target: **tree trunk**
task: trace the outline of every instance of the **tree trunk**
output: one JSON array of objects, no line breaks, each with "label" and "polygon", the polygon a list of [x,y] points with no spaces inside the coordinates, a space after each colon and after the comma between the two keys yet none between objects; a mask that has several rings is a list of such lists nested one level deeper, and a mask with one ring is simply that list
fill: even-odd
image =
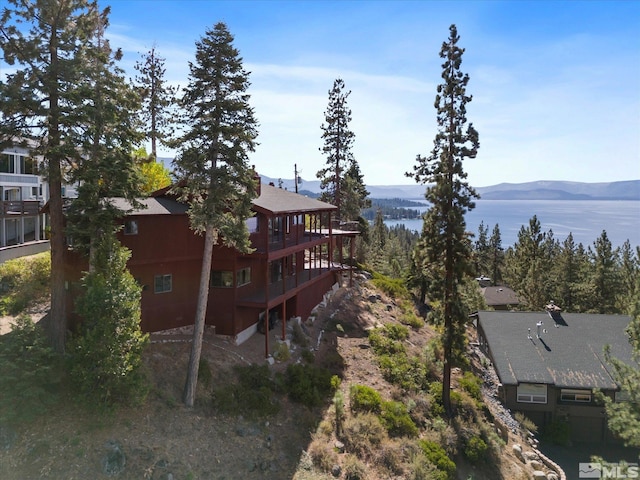
[{"label": "tree trunk", "polygon": [[54,159],[49,159],[50,185],[50,200],[49,204],[51,233],[50,241],[51,253],[51,299],[49,331],[50,342],[54,350],[58,353],[63,354],[65,350],[65,339],[67,326],[66,322],[65,301],[66,292],[65,288],[64,267],[65,240],[60,177],[60,164]]},{"label": "tree trunk", "polygon": [[200,358],[201,354],[205,320],[208,301],[209,287],[213,248],[214,244],[214,229],[212,225],[207,225],[205,235],[205,240],[200,281],[197,309],[194,327],[192,346],[186,383],[184,390],[183,399],[186,406],[192,408],[194,405],[197,383]]}]

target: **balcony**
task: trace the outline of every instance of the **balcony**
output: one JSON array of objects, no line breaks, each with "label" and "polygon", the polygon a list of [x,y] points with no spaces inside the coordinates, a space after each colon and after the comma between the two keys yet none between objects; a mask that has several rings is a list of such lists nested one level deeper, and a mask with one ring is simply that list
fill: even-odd
[{"label": "balcony", "polygon": [[5,218],[14,218],[22,216],[37,216],[39,213],[40,205],[40,201],[0,201],[0,217]]}]

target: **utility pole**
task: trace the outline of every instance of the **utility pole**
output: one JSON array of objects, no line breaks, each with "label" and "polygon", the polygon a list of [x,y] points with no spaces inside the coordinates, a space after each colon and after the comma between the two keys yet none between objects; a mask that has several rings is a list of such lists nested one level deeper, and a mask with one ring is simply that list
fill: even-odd
[{"label": "utility pole", "polygon": [[295,189],[295,193],[298,193],[298,184],[299,180],[297,168],[297,164],[294,164],[294,179]]}]

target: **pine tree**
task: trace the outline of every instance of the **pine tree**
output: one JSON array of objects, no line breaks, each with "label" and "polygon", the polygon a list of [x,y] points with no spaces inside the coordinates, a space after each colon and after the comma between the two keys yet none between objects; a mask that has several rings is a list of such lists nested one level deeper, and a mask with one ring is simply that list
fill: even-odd
[{"label": "pine tree", "polygon": [[338,77],[329,93],[329,101],[325,116],[325,122],[321,126],[324,144],[321,150],[326,156],[327,160],[324,168],[317,172],[317,178],[321,181],[320,186],[322,191],[320,199],[336,206],[337,210],[336,216],[338,220],[354,220],[359,216],[361,208],[366,208],[370,203],[367,199],[368,193],[364,184],[362,175],[352,152],[355,135],[348,127],[351,120],[351,111],[347,104],[347,99],[351,92],[345,92],[345,82]]},{"label": "pine tree", "polygon": [[444,59],[442,77],[443,81],[437,88],[435,103],[438,129],[431,154],[426,158],[419,156],[413,172],[407,174],[418,182],[430,184],[426,190],[425,197],[431,205],[424,217],[423,238],[419,248],[425,250],[421,255],[425,263],[431,265],[435,275],[431,276],[429,298],[440,302],[442,308],[444,363],[442,399],[446,413],[452,414],[450,395],[452,363],[455,357],[464,354],[464,337],[467,315],[462,304],[458,289],[465,276],[471,273],[471,242],[465,230],[465,213],[475,207],[473,199],[479,197],[469,185],[462,164],[465,159],[476,157],[479,146],[478,134],[471,123],[467,123],[466,106],[473,98],[465,92],[470,77],[460,70],[464,49],[458,46],[459,37],[455,25],[451,25],[448,40],[441,45],[440,57]]},{"label": "pine tree", "polygon": [[502,246],[500,229],[498,224],[496,224],[489,239],[489,262],[490,266],[488,271],[494,285],[502,285],[502,270],[504,266],[504,250]]},{"label": "pine tree", "polygon": [[62,189],[66,167],[83,160],[75,134],[87,125],[86,110],[82,108],[87,98],[78,91],[95,56],[91,50],[96,47],[92,43],[97,24],[108,15],[108,8],[100,12],[96,1],[84,0],[61,0],[53,2],[25,2],[18,0],[9,0],[10,7],[4,7],[0,21],[0,47],[8,64],[19,68],[0,82],[0,89],[2,120],[0,124],[0,143],[15,138],[35,139],[37,146],[31,150],[33,155],[42,155],[50,193],[49,210],[51,233],[50,243],[52,264],[51,281],[50,337],[54,350],[64,352],[66,329],[64,269],[65,233],[63,216]]},{"label": "pine tree", "polygon": [[490,271],[489,270],[490,256],[488,240],[488,227],[484,225],[482,220],[478,229],[478,236],[474,246],[475,268],[475,276],[489,275]]},{"label": "pine tree", "polygon": [[141,193],[141,177],[131,153],[135,145],[143,139],[142,134],[136,129],[135,114],[140,105],[138,96],[125,80],[123,71],[115,64],[121,55],[119,51],[112,51],[108,41],[104,39],[104,30],[107,25],[107,17],[101,16],[94,35],[95,48],[91,51],[93,55],[84,77],[77,87],[79,93],[86,99],[79,110],[86,123],[78,132],[76,140],[83,155],[70,172],[69,179],[77,185],[78,196],[71,204],[67,211],[67,235],[73,238],[74,250],[89,251],[90,268],[93,268],[94,243],[100,238],[117,230],[116,219],[123,216],[127,211],[116,206],[111,199],[118,197],[127,199],[132,207],[140,207],[137,199]]},{"label": "pine tree", "polygon": [[606,231],[603,230],[599,238],[593,242],[594,249],[589,248],[588,251],[591,258],[592,266],[591,284],[593,294],[592,299],[591,310],[601,314],[610,313],[622,313],[617,309],[616,302],[616,297],[619,291],[620,278],[617,266],[618,262],[618,251],[613,249],[611,242],[608,238]]},{"label": "pine tree", "polygon": [[[609,346],[605,347],[605,357],[608,363],[613,366],[612,376],[620,386],[622,394],[627,396],[627,401],[615,402],[609,397],[603,395],[599,398],[604,399],[608,420],[608,427],[624,441],[626,446],[640,448],[640,296],[636,296],[630,308],[631,321],[626,330],[632,349],[632,358],[630,362],[626,363],[612,356]],[[636,290],[640,292],[640,278],[636,284]]]},{"label": "pine tree", "polygon": [[146,136],[151,142],[151,157],[153,161],[157,161],[157,142],[165,143],[173,132],[172,123],[173,118],[171,108],[175,104],[176,88],[167,84],[164,78],[166,70],[164,66],[166,60],[157,54],[155,44],[149,51],[142,55],[142,59],[135,64],[135,69],[140,73],[135,78],[136,88],[143,102],[140,112],[140,119],[146,130]]},{"label": "pine tree", "polygon": [[175,143],[182,148],[175,161],[179,181],[177,190],[182,200],[188,202],[191,228],[198,233],[205,235],[205,241],[193,341],[183,402],[190,408],[194,403],[209,287],[213,245],[220,243],[243,252],[251,251],[248,232],[245,221],[251,214],[252,201],[256,193],[253,171],[248,164],[248,153],[254,151],[257,134],[257,123],[246,92],[249,86],[249,75],[242,67],[242,59],[233,44],[233,37],[224,23],[218,23],[196,43],[196,62],[190,64],[189,82],[179,103],[183,110],[182,121],[186,131]]}]

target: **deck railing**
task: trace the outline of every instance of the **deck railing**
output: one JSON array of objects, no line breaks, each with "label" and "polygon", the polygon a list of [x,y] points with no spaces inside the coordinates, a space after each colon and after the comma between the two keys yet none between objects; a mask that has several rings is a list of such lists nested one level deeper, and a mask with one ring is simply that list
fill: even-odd
[{"label": "deck railing", "polygon": [[38,215],[40,207],[40,201],[0,201],[0,217],[34,216]]}]

